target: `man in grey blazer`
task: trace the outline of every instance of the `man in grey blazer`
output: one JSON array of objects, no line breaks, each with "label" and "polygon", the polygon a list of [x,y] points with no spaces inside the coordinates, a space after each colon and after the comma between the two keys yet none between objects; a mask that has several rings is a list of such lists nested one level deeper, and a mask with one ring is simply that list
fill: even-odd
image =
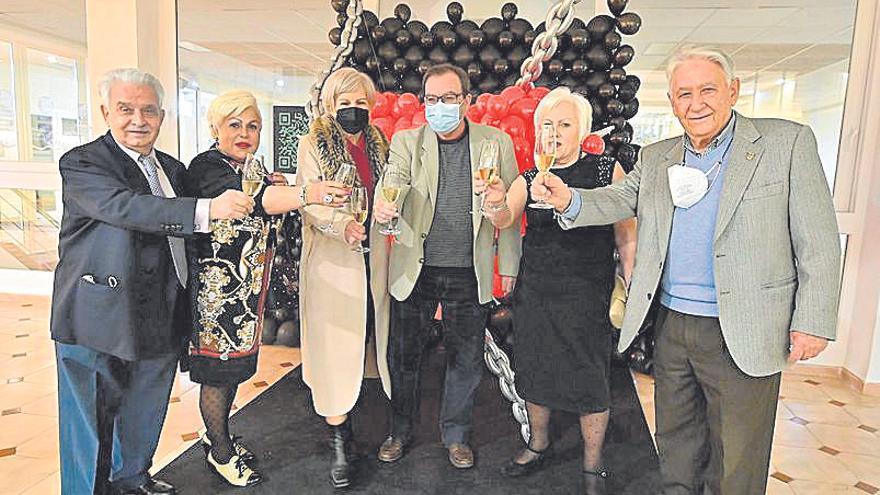
[{"label": "man in grey blazer", "polygon": [[625,350],[636,335],[652,305],[659,304],[655,339],[655,373],[656,435],[665,495],[691,494],[756,495],[765,491],[781,373],[787,363],[816,357],[836,335],[840,253],[838,231],[830,192],[821,165],[814,136],[808,127],[779,119],[749,119],[732,111],[740,90],[729,56],[710,47],[684,47],[671,58],[667,71],[670,103],[685,132],[684,137],[668,139],[645,147],[634,170],[620,183],[592,191],[570,190],[555,176],[533,186],[533,195],[547,198],[560,214],[560,224],[569,228],[613,222],[636,214],[639,220],[637,257],[619,348]]},{"label": "man in grey blazer", "polygon": [[[508,187],[518,174],[511,139],[497,129],[467,122],[464,118],[471,99],[467,74],[455,65],[443,64],[430,68],[424,75],[423,89],[428,124],[416,129],[397,133],[392,140],[384,184],[390,172],[404,179],[396,203],[385,202],[378,186],[373,217],[382,224],[399,215],[400,235],[392,248],[389,263],[389,291],[392,297],[391,320],[387,350],[391,381],[391,434],[379,450],[378,459],[392,463],[402,456],[408,444],[419,404],[419,372],[427,325],[440,302],[443,314],[447,367],[440,423],[442,439],[449,452],[449,461],[457,468],[471,468],[475,462],[473,452],[468,444],[475,392],[484,371],[482,363],[487,306],[491,300],[494,261],[495,227],[488,221],[484,221],[480,210],[481,198],[473,194],[471,186],[484,141],[494,141],[499,144],[499,177]],[[520,236],[518,227],[502,230],[498,236],[499,271],[507,290],[511,289],[519,266]]]}]

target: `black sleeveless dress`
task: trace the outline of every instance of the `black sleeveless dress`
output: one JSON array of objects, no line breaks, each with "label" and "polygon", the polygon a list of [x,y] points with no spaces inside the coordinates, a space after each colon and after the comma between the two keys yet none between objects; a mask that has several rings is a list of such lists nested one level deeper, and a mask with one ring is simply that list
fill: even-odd
[{"label": "black sleeveless dress", "polygon": [[[523,241],[520,269],[513,297],[515,377],[517,391],[526,401],[551,408],[580,414],[602,412],[609,407],[609,377],[612,348],[612,329],[608,316],[610,297],[613,287],[615,266],[613,255],[615,247],[613,225],[562,230],[552,211],[526,207],[527,228]],[[566,184],[577,188],[590,189],[611,184],[614,159],[586,154],[571,166],[553,170]],[[531,185],[537,171],[532,169],[522,173],[527,185]],[[534,202],[529,193],[527,204]]]}]

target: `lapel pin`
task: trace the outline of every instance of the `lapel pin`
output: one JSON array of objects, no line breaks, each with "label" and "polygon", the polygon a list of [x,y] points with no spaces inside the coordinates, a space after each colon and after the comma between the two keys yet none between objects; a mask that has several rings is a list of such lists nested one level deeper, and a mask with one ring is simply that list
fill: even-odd
[{"label": "lapel pin", "polygon": [[750,161],[754,159],[756,154],[750,151],[746,153],[746,159]]}]

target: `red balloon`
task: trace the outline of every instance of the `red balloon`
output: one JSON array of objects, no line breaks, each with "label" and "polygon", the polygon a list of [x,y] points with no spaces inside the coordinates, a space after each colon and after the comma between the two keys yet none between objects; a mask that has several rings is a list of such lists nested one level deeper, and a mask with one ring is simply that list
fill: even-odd
[{"label": "red balloon", "polygon": [[529,97],[538,99],[539,100],[549,93],[551,89],[544,87],[536,87],[530,91],[528,95]]},{"label": "red balloon", "polygon": [[373,107],[370,113],[374,120],[378,118],[381,118],[389,116],[391,112],[391,106],[387,95],[383,93],[377,93],[375,98],[375,102]]},{"label": "red balloon", "polygon": [[469,107],[467,114],[468,119],[473,122],[479,123],[483,116],[483,112],[475,105]]},{"label": "red balloon", "polygon": [[397,98],[396,106],[399,110],[402,116],[410,116],[416,112],[420,105],[418,97],[411,93],[404,93]]},{"label": "red balloon", "polygon": [[412,119],[408,116],[405,116],[398,118],[394,125],[394,133],[395,133],[401,130],[405,130],[411,128],[412,124]]},{"label": "red balloon", "polygon": [[526,134],[526,123],[520,117],[513,115],[509,115],[501,120],[499,128],[504,132],[510,135],[512,139],[521,138],[525,138]]},{"label": "red balloon", "polygon": [[603,153],[605,149],[605,143],[603,139],[596,134],[591,134],[587,136],[582,144],[582,150],[588,153],[595,155],[599,155]]},{"label": "red balloon", "polygon": [[509,108],[508,114],[518,116],[528,124],[532,123],[534,116],[535,110],[538,104],[538,100],[531,97],[526,97],[512,103]]},{"label": "red balloon", "polygon": [[517,138],[513,140],[515,157],[516,157],[520,170],[524,170],[523,165],[527,161],[527,157],[531,155],[532,151],[528,141],[523,138]]},{"label": "red balloon", "polygon": [[510,104],[525,97],[526,93],[521,87],[517,86],[511,86],[513,87],[508,87],[501,91],[500,95]]},{"label": "red balloon", "polygon": [[390,140],[393,134],[394,123],[390,117],[380,117],[372,121],[372,124],[378,128],[382,131],[386,138]]},{"label": "red balloon", "polygon": [[474,106],[480,109],[481,113],[485,113],[487,105],[489,98],[493,95],[490,93],[481,93],[477,98]]},{"label": "red balloon", "polygon": [[427,123],[426,119],[424,109],[421,109],[414,113],[412,117],[412,121],[413,127],[419,127]]},{"label": "red balloon", "polygon": [[487,104],[486,113],[496,119],[501,119],[507,114],[509,103],[500,95],[493,95],[489,97]]}]

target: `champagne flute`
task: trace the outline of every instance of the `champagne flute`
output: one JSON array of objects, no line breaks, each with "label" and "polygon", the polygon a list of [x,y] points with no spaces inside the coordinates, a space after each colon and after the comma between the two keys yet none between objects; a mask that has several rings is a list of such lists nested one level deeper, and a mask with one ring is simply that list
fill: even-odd
[{"label": "champagne flute", "polygon": [[[546,122],[542,125],[535,144],[535,159],[536,167],[541,174],[548,174],[555,161],[557,149],[556,144],[556,136],[555,129],[552,123]],[[528,206],[538,209],[551,209],[554,207],[542,200],[538,200]]]},{"label": "champagne flute", "polygon": [[[356,187],[352,189],[352,193],[350,197],[350,209],[355,221],[362,225],[366,222],[368,215],[368,210],[369,209],[367,188],[363,187]],[[352,251],[360,253],[366,253],[370,251],[370,248],[361,244],[352,248]]]},{"label": "champagne flute", "polygon": [[242,190],[251,197],[255,197],[263,184],[264,177],[267,175],[260,159],[249,153],[248,153],[242,166]]},{"label": "champagne flute", "polygon": [[[341,163],[334,176],[334,180],[343,184],[347,188],[352,188],[356,181],[357,171],[354,165],[347,163]],[[326,233],[338,234],[339,232],[333,228],[333,224],[337,212],[335,208],[327,224],[318,227],[319,230]]]},{"label": "champagne flute", "polygon": [[[390,166],[386,164],[385,172],[381,181],[381,193],[385,201],[391,203],[396,203],[402,186],[403,178],[397,171],[392,170]],[[401,233],[397,225],[397,218],[394,218],[383,228],[379,232],[385,235],[398,235]]]},{"label": "champagne flute", "polygon": [[[500,148],[498,142],[494,140],[485,140],[483,144],[479,158],[477,171],[480,178],[486,183],[487,187],[493,183],[498,178],[499,170],[499,156]],[[481,211],[483,211],[483,205],[485,198],[486,190],[481,195]]]}]

